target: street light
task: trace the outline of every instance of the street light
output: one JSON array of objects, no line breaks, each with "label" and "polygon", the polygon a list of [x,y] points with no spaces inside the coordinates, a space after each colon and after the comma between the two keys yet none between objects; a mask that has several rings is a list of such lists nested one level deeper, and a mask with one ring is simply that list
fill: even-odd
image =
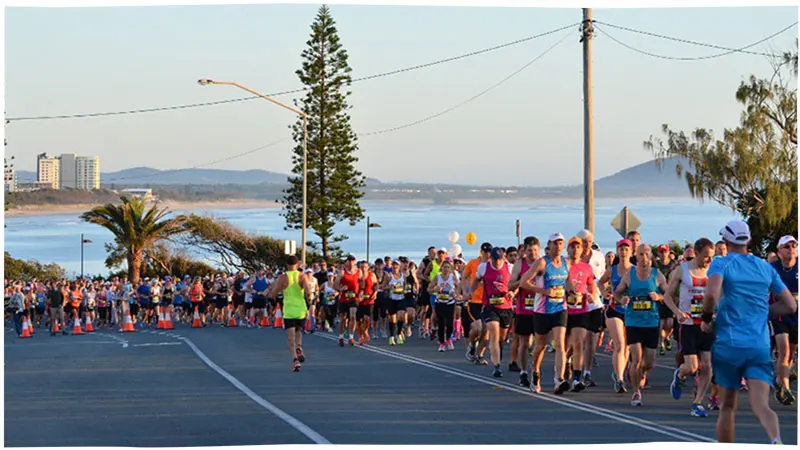
[{"label": "street light", "polygon": [[304,112],[273,99],[265,95],[234,82],[218,81],[207,79],[201,79],[197,82],[202,86],[210,85],[214,84],[219,85],[228,85],[236,87],[302,116],[303,118],[303,207],[302,230],[302,261],[304,267],[306,263],[307,220],[307,143],[308,139],[307,120],[307,116]]},{"label": "street light", "polygon": [[370,261],[369,255],[370,245],[370,229],[373,228],[381,228],[381,225],[377,223],[371,223],[370,220],[369,216],[367,216],[367,243],[366,256],[366,260],[369,265]]},{"label": "street light", "polygon": [[84,244],[88,244],[92,243],[92,241],[84,238],[84,234],[82,232],[81,237],[81,277],[79,278],[83,279],[84,275]]}]

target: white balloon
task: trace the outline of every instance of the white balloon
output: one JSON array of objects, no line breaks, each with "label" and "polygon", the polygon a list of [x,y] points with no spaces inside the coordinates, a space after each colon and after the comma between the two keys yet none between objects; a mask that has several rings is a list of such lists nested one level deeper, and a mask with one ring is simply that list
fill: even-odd
[{"label": "white balloon", "polygon": [[449,233],[448,238],[449,242],[453,243],[454,245],[459,239],[459,234],[457,231],[453,231]]},{"label": "white balloon", "polygon": [[452,257],[456,257],[460,254],[462,253],[462,248],[460,244],[454,244],[451,248],[451,255]]}]

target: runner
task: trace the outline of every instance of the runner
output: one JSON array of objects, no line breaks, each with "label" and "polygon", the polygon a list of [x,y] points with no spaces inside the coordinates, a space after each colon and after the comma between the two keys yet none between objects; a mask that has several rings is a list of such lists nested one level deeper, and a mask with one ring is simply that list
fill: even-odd
[{"label": "runner", "polygon": [[[579,236],[571,237],[568,243],[568,277],[566,281],[568,318],[567,325],[567,338],[572,350],[572,392],[581,392],[586,386],[582,379],[582,369],[584,365],[584,348],[590,317],[588,306],[596,290],[594,274],[592,267],[581,259],[583,252],[583,241]],[[567,378],[568,374],[563,377]]]},{"label": "runner", "polygon": [[[703,300],[707,282],[708,267],[714,256],[714,244],[705,237],[695,241],[694,248],[697,256],[693,261],[680,263],[670,275],[665,297],[665,303],[679,320],[680,352],[684,361],[675,372],[670,389],[672,395],[677,401],[681,397],[682,389],[687,378],[699,372],[690,414],[696,417],[707,417],[708,413],[702,403],[711,381],[711,350],[714,339],[713,334],[701,332],[700,328]],[[677,305],[675,299],[675,290],[679,291]]]},{"label": "runner", "polygon": [[456,290],[459,282],[458,277],[452,270],[452,264],[449,258],[441,264],[441,271],[431,282],[429,286],[429,293],[436,296],[436,315],[439,321],[438,333],[439,345],[438,352],[443,352],[447,350],[455,350],[451,338],[453,332],[454,310]]},{"label": "runner", "polygon": [[600,280],[600,286],[607,286],[605,297],[607,304],[605,319],[606,327],[609,333],[609,344],[612,348],[612,380],[614,384],[614,390],[619,394],[627,393],[623,372],[628,360],[629,352],[626,343],[625,320],[626,307],[615,302],[613,297],[624,275],[630,272],[633,266],[630,262],[630,256],[632,252],[632,243],[625,238],[617,242],[617,259],[619,263],[611,266]]},{"label": "runner", "polygon": [[477,288],[473,288],[478,269],[480,265],[489,261],[491,253],[492,247],[491,243],[486,242],[481,245],[478,257],[469,261],[466,266],[464,272],[465,281],[470,287],[471,296],[470,296],[466,310],[466,314],[462,314],[462,321],[465,332],[465,343],[467,348],[466,357],[467,361],[476,363],[477,364],[488,365],[488,362],[483,358],[487,343],[485,339],[486,334],[480,318],[483,301],[483,287],[482,283],[477,284]]},{"label": "runner", "polygon": [[419,326],[420,339],[424,339],[430,336],[431,299],[428,290],[430,278],[426,276],[426,272],[430,273],[432,264],[437,258],[437,248],[431,245],[428,249],[427,256],[421,260],[418,270],[417,277],[420,281],[420,286],[419,295],[417,301],[417,319]]},{"label": "runner", "polygon": [[[674,312],[662,302],[659,305],[660,329],[659,354],[663,356],[667,350],[672,351],[672,338],[674,327]],[[677,261],[671,260],[669,246],[665,244],[661,244],[658,248],[659,258],[655,260],[654,265],[666,278],[670,275],[678,264]]]},{"label": "runner", "polygon": [[346,259],[342,271],[337,278],[334,287],[340,293],[338,313],[339,315],[339,346],[344,347],[344,331],[348,331],[348,341],[351,346],[355,346],[355,338],[357,319],[356,317],[358,304],[357,300],[359,296],[361,283],[361,272],[356,265],[356,257],[350,254]]},{"label": "runner", "polygon": [[405,280],[404,289],[404,299],[405,315],[402,314],[402,309],[397,311],[404,326],[405,335],[401,332],[397,335],[405,339],[412,337],[413,323],[416,317],[416,312],[417,298],[420,287],[419,281],[417,277],[417,271],[406,256],[399,257],[400,265],[400,270],[403,275]]},{"label": "runner", "polygon": [[[530,380],[527,369],[528,363],[528,355],[533,343],[534,329],[533,315],[536,298],[538,294],[520,287],[521,276],[540,258],[539,240],[533,236],[524,238],[523,259],[514,266],[509,285],[509,290],[518,291],[515,311],[516,315],[514,333],[511,350],[512,361],[509,365],[509,372],[520,372],[519,384],[523,387],[530,387]],[[534,282],[541,286],[541,279],[537,278]]]},{"label": "runner", "polygon": [[360,261],[361,279],[361,289],[356,317],[358,323],[357,327],[358,329],[359,345],[362,345],[370,341],[369,333],[375,302],[377,295],[377,278],[375,273],[371,271],[368,261]]},{"label": "runner", "polygon": [[390,272],[384,271],[384,261],[379,258],[375,260],[373,270],[377,283],[376,287],[378,290],[373,310],[372,322],[373,324],[373,335],[377,338],[383,338],[387,337],[386,328],[387,310],[388,306],[387,302],[389,301],[387,293],[385,289],[385,280],[388,276]]},{"label": "runner", "polygon": [[284,327],[286,331],[288,348],[293,359],[292,371],[296,372],[300,370],[301,363],[305,362],[305,356],[302,347],[302,338],[308,314],[306,299],[310,292],[310,286],[307,277],[311,276],[298,271],[299,260],[294,254],[286,257],[287,267],[286,272],[278,277],[269,294],[270,299],[276,298],[279,293],[283,293],[283,305],[282,312],[284,319]]},{"label": "runner", "polygon": [[[796,314],[778,317],[770,321],[771,326],[774,333],[775,345],[777,352],[777,375],[775,384],[775,397],[782,405],[792,405],[796,400],[789,387],[791,360],[797,351],[798,335],[798,319]],[[778,252],[779,260],[771,264],[797,302],[798,292],[797,241],[793,236],[786,236],[780,238],[778,245]],[[771,298],[771,303],[777,303],[778,299],[774,294]]]},{"label": "runner", "polygon": [[472,290],[477,289],[478,284],[483,283],[483,309],[480,317],[487,329],[489,336],[489,344],[490,356],[494,369],[493,376],[497,378],[502,377],[502,373],[500,369],[501,357],[501,349],[500,344],[505,340],[512,316],[512,295],[507,288],[510,280],[510,268],[504,258],[504,250],[499,247],[494,247],[491,252],[491,261],[480,264],[472,285]]},{"label": "runner", "polygon": [[666,292],[667,284],[664,275],[652,266],[652,251],[650,245],[644,244],[637,247],[637,265],[624,274],[614,294],[616,304],[627,305],[625,315],[626,339],[630,354],[630,366],[629,370],[631,385],[634,392],[631,401],[631,406],[642,406],[642,400],[641,389],[648,372],[653,368],[659,337],[659,326],[658,303],[664,301],[661,292]]},{"label": "runner", "polygon": [[[534,305],[534,331],[536,336],[533,354],[533,366],[531,380],[531,390],[536,393],[541,392],[541,364],[543,359],[548,337],[551,332],[555,341],[554,382],[555,386],[554,391],[558,396],[570,388],[570,383],[563,378],[566,363],[565,338],[568,313],[566,307],[566,283],[569,271],[567,260],[562,255],[564,244],[564,236],[560,233],[554,233],[549,238],[544,257],[536,261],[521,278],[520,288],[539,294]],[[543,276],[543,283],[539,285],[534,284],[534,279],[539,276]]]},{"label": "runner", "polygon": [[592,376],[591,371],[595,363],[596,349],[602,344],[605,325],[604,314],[604,304],[601,296],[603,290],[600,281],[606,271],[606,260],[594,241],[594,235],[585,228],[576,235],[583,240],[583,250],[582,261],[588,263],[592,269],[595,280],[596,288],[591,296],[587,307],[588,315],[586,334],[584,345],[584,360],[582,381],[588,387],[594,387],[596,383]]},{"label": "runner", "polygon": [[393,261],[391,265],[393,272],[386,277],[384,281],[386,291],[389,292],[389,299],[387,311],[389,319],[389,345],[404,344],[404,336],[401,330],[397,330],[397,316],[405,304],[405,277],[401,270],[401,264],[397,261]]},{"label": "runner", "polygon": [[[769,387],[774,375],[770,352],[768,317],[795,314],[798,305],[778,274],[766,261],[748,253],[747,247],[751,239],[749,226],[741,220],[731,220],[720,232],[728,251],[728,255],[713,260],[708,271],[708,280],[704,300],[701,329],[706,332],[714,331],[716,336],[712,352],[712,363],[716,384],[722,389],[722,406],[717,424],[717,440],[721,443],[733,443],[735,436],[735,416],[741,379],[746,378],[749,384],[749,404],[773,444],[781,444],[778,416],[769,408]],[[767,300],[770,293],[776,296],[778,301],[769,306]]]}]

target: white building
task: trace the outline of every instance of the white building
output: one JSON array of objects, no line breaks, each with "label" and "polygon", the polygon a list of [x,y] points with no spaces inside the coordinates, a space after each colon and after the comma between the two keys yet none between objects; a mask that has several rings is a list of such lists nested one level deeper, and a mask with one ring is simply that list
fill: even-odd
[{"label": "white building", "polygon": [[152,194],[152,189],[140,188],[133,188],[129,189],[125,189],[120,192],[128,195],[133,198],[140,198],[146,201],[154,201],[155,197]]},{"label": "white building", "polygon": [[76,161],[77,155],[73,153],[69,154],[64,154],[60,155],[59,176],[59,187],[62,189],[66,188],[75,189],[77,188],[77,184]]},{"label": "white building", "polygon": [[16,175],[15,171],[13,167],[5,167],[4,172],[4,192],[14,192],[17,190],[16,179]]},{"label": "white building", "polygon": [[100,188],[100,159],[96,156],[78,156],[76,159],[76,188],[84,190],[92,190]]},{"label": "white building", "polygon": [[49,189],[59,189],[60,185],[60,159],[55,157],[48,157],[46,153],[37,155],[37,182],[42,188]]}]

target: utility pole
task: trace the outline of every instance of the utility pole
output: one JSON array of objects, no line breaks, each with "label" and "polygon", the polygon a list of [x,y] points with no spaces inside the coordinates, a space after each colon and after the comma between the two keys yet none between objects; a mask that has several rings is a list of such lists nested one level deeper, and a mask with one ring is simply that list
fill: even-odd
[{"label": "utility pole", "polygon": [[592,97],[592,75],[591,42],[593,35],[593,25],[591,8],[583,8],[583,20],[581,30],[581,41],[583,45],[583,67],[584,81],[583,85],[584,99],[584,227],[594,234],[594,195],[593,172],[593,120]]}]

